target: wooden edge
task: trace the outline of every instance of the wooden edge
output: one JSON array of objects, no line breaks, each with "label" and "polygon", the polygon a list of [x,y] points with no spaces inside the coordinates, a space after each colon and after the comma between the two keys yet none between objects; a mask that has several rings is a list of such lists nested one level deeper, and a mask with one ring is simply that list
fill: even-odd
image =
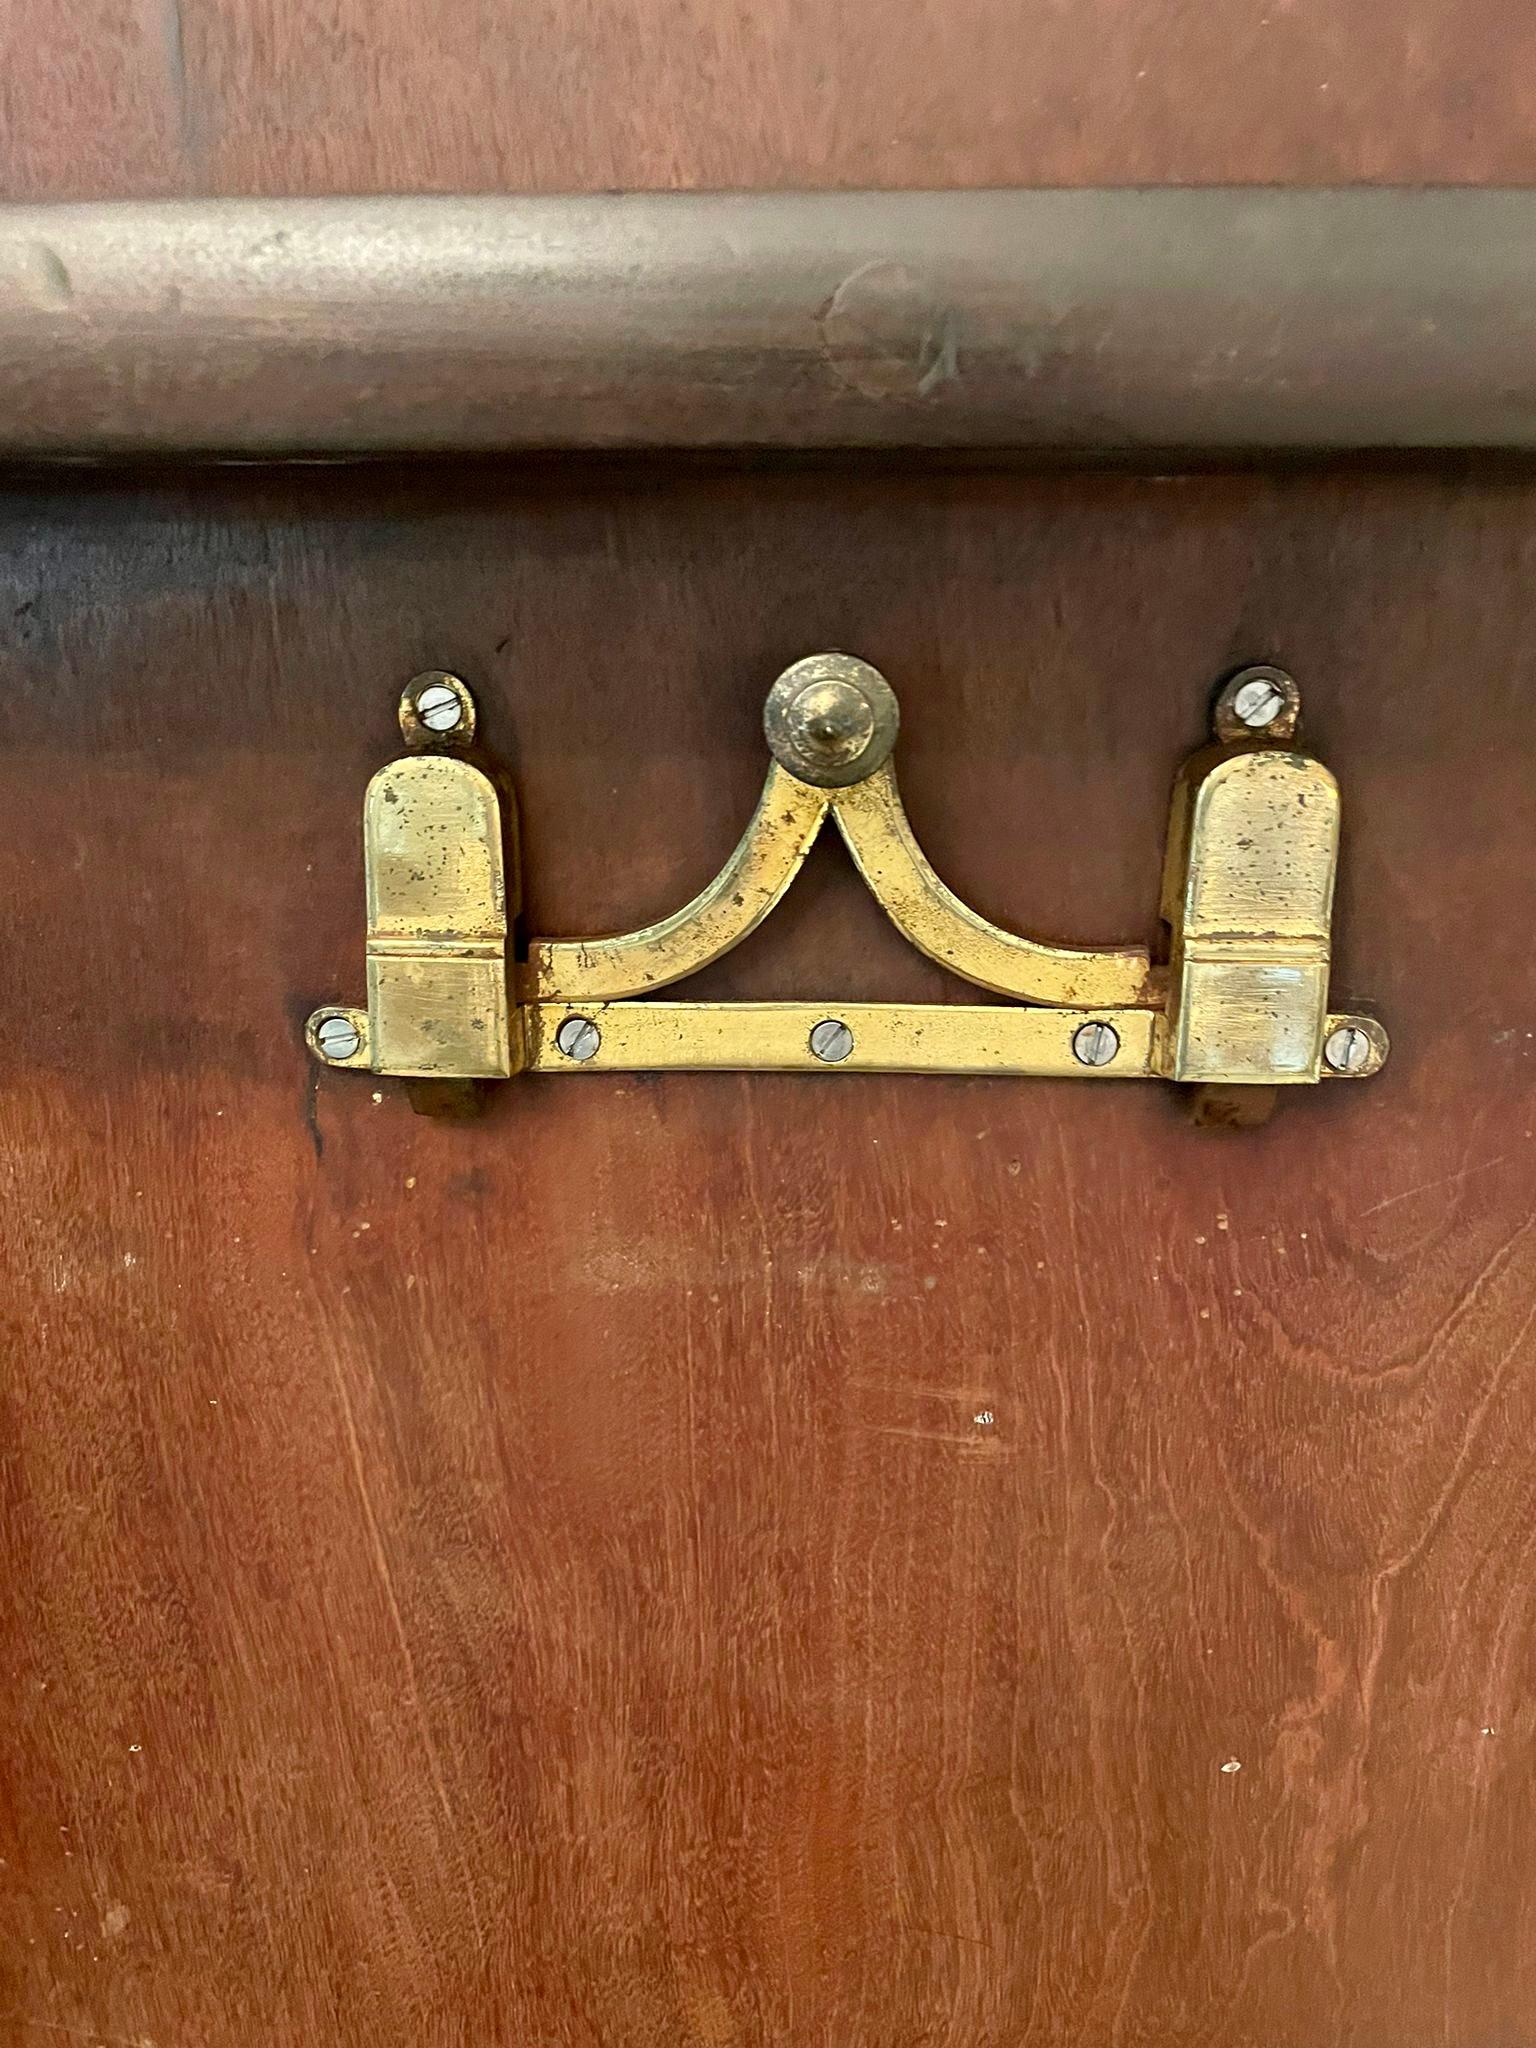
[{"label": "wooden edge", "polygon": [[974,449],[1126,454],[1536,448],[1536,411],[1527,398],[1536,303],[1536,191],[1228,188],[174,202],[0,208],[0,457],[101,460],[165,456],[268,460],[551,449]]}]

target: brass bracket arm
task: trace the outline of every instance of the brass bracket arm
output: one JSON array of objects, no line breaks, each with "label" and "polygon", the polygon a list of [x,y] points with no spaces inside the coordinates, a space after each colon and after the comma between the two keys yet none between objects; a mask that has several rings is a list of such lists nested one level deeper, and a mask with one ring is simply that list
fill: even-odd
[{"label": "brass bracket arm", "polygon": [[[487,777],[462,756],[475,735],[475,703],[461,680],[438,670],[414,680],[400,702],[408,754],[374,776],[364,801],[368,1007],[323,1006],[308,1020],[308,1045],[322,1063],[424,1080],[502,1079],[518,1073],[648,1070],[865,1071],[1134,1078],[1258,1088],[1373,1075],[1388,1056],[1387,1033],[1373,1017],[1329,1009],[1331,913],[1339,837],[1339,791],[1332,775],[1299,745],[1300,697],[1293,679],[1274,667],[1243,670],[1216,699],[1213,743],[1186,763],[1176,784],[1163,885],[1164,959],[1139,946],[1094,951],[1027,937],[984,920],[942,882],[915,841],[890,761],[900,720],[895,696],[879,671],[851,656],[825,653],[794,664],[772,687],[763,718],[773,760],[753,819],[717,877],[672,916],[633,932],[586,939],[532,939],[521,967],[507,952],[518,900],[515,820]],[[718,960],[771,914],[830,816],[879,905],[914,946],[1001,1004],[895,1006],[837,999],[774,1004],[657,1002],[653,994]]]}]

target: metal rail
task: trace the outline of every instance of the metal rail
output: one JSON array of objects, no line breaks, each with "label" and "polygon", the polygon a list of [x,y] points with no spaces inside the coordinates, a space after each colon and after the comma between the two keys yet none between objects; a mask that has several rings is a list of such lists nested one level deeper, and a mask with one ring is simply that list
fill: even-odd
[{"label": "metal rail", "polygon": [[0,455],[24,458],[306,458],[547,449],[943,449],[1128,454],[1536,448],[1536,191],[1246,188],[183,202],[0,208]]}]

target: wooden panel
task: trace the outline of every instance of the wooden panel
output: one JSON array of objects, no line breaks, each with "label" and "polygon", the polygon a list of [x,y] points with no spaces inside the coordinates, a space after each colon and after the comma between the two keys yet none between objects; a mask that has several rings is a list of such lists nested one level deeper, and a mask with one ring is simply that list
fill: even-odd
[{"label": "wooden panel", "polygon": [[23,198],[174,194],[660,187],[1252,181],[1529,181],[1536,177],[1536,19],[1515,0],[1401,0],[1372,8],[1351,0],[1217,0],[1133,9],[1116,0],[899,0],[780,0],[760,8],[709,0],[659,10],[647,0],[442,0],[426,9],[412,0],[76,0],[68,7],[0,0],[0,197]]},{"label": "wooden panel", "polygon": [[[1421,478],[1140,480],[465,474],[11,490],[0,505],[0,871],[5,875],[2,1600],[4,2037],[227,2048],[467,2043],[1013,2048],[1082,2042],[1513,2048],[1536,2040],[1536,1895],[1531,1872],[1535,967],[1531,487]],[[1085,941],[1148,935],[1168,781],[1224,664],[1265,655],[1293,664],[1347,806],[1338,986],[1381,1002],[1397,1051],[1379,1083],[1306,1093],[1257,1134],[1196,1133],[1157,1087],[711,1076],[510,1085],[478,1127],[414,1119],[397,1089],[306,1064],[303,1014],[362,987],[361,788],[391,743],[393,690],[426,661],[463,666],[524,796],[528,908],[539,929],[601,929],[663,911],[705,878],[746,816],[761,771],[760,692],[788,657],[832,642],[879,661],[904,696],[903,785],[940,870],[982,909]],[[702,994],[962,994],[888,932],[833,849]]]}]

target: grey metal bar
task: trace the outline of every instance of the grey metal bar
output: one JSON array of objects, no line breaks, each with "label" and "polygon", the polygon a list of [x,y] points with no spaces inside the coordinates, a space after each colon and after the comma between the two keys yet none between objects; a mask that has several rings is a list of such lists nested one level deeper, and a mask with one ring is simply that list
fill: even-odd
[{"label": "grey metal bar", "polygon": [[1536,448],[1536,191],[1233,188],[195,202],[0,208],[0,454],[21,458],[300,457],[546,449],[1003,449],[1079,452]]}]

